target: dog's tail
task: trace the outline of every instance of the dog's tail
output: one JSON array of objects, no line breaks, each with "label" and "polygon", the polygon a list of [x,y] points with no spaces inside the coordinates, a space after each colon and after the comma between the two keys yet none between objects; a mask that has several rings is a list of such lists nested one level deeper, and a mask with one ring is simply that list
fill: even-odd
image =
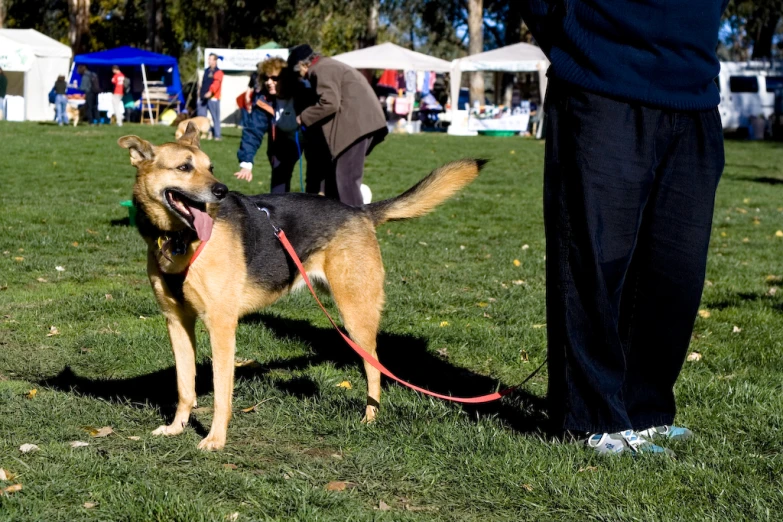
[{"label": "dog's tail", "polygon": [[375,225],[390,221],[407,219],[421,216],[429,212],[475,179],[487,161],[483,159],[464,159],[448,163],[433,171],[426,177],[404,193],[394,198],[366,205]]}]

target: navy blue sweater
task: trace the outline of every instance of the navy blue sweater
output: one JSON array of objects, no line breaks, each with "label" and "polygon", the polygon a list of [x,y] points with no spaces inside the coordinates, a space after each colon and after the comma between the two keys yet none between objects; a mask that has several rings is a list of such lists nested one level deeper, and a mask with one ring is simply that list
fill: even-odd
[{"label": "navy blue sweater", "polygon": [[523,15],[526,23],[551,62],[550,75],[589,91],[628,101],[664,108],[683,110],[701,110],[713,108],[719,104],[719,93],[713,81],[720,69],[716,52],[721,16],[729,0],[511,0],[523,2]]}]

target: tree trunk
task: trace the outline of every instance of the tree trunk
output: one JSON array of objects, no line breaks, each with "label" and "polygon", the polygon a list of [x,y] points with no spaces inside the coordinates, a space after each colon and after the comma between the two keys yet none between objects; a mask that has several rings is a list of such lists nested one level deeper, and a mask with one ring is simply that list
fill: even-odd
[{"label": "tree trunk", "polygon": [[5,24],[5,15],[6,9],[5,0],[0,0],[0,29],[4,28]]},{"label": "tree trunk", "polygon": [[[469,54],[471,55],[483,52],[483,0],[468,0],[469,14],[468,18],[469,38]],[[471,74],[470,83],[470,99],[473,104],[477,99],[482,105],[484,102],[484,82],[483,73],[479,71]]]},{"label": "tree trunk", "polygon": [[210,31],[210,38],[212,45],[219,48],[226,47],[227,43],[224,37],[225,15],[225,7],[221,7],[213,10]]},{"label": "tree trunk", "polygon": [[[522,30],[523,24],[522,15],[521,2],[517,1],[510,2],[506,23],[505,45],[510,45],[522,42]],[[503,95],[503,105],[507,107],[511,106],[515,76],[514,74],[506,73],[502,75]]]},{"label": "tree trunk", "polygon": [[371,47],[376,45],[379,22],[380,0],[372,0],[369,11],[368,18],[368,22],[365,36],[361,43],[361,48]]},{"label": "tree trunk", "polygon": [[775,34],[780,17],[778,14],[770,14],[766,20],[760,24],[754,38],[752,59],[770,59],[772,55],[773,38]]},{"label": "tree trunk", "polygon": [[145,43],[146,48],[151,51],[157,52],[156,43],[157,34],[156,25],[157,0],[146,0],[147,37]]},{"label": "tree trunk", "polygon": [[68,35],[70,44],[74,54],[80,54],[87,50],[87,46],[89,38],[89,20],[90,0],[68,0],[69,14],[69,30]]}]

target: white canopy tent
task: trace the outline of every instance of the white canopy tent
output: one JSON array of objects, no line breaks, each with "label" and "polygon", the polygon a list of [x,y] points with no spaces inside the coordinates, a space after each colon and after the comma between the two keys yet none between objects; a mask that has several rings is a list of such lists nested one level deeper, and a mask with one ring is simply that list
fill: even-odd
[{"label": "white canopy tent", "polygon": [[374,46],[333,56],[334,59],[358,69],[379,69],[402,70],[429,71],[444,73],[451,71],[451,63],[447,61],[401,47],[392,43],[388,42]]},{"label": "white canopy tent", "polygon": [[461,82],[461,76],[462,72],[485,71],[518,72],[538,72],[542,104],[544,99],[547,83],[546,73],[549,62],[542,50],[538,47],[527,43],[519,43],[455,60],[451,63],[451,96],[452,124],[449,128],[449,132],[453,134],[461,134],[464,130],[461,125],[455,125],[458,121],[467,120],[467,112],[464,118],[459,118],[455,111],[459,111],[457,104]]},{"label": "white canopy tent", "polygon": [[[23,96],[24,106],[19,119],[38,121],[52,120],[55,113],[48,100],[48,95],[58,76],[68,74],[72,51],[69,47],[33,29],[0,29],[0,65],[8,78],[8,90],[9,102],[13,102],[15,96]],[[8,113],[12,115],[12,107],[8,106]]]}]

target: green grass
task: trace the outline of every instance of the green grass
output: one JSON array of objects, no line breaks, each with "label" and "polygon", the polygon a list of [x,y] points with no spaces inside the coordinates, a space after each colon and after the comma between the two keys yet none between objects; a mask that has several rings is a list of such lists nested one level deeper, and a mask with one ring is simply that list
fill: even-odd
[{"label": "green grass", "polygon": [[[220,520],[238,511],[240,520],[780,520],[783,514],[781,418],[783,410],[783,290],[782,239],[774,234],[783,227],[783,153],[777,144],[727,142],[727,166],[719,191],[703,306],[712,316],[698,319],[691,349],[702,354],[700,362],[687,362],[676,389],[680,422],[697,430],[694,442],[673,444],[679,458],[600,459],[576,446],[548,442],[540,432],[546,371],[529,381],[525,393],[485,408],[466,408],[421,396],[396,385],[386,384],[379,421],[362,426],[365,384],[358,359],[338,340],[308,294],[293,295],[239,324],[237,356],[258,360],[259,366],[238,370],[234,414],[225,451],[205,455],[195,448],[212,421],[208,339],[199,327],[199,409],[186,433],[176,438],[153,438],[149,433],[171,414],[175,399],[173,360],[164,324],[146,279],[144,246],[135,230],[123,225],[124,210],[118,203],[128,197],[135,177],[126,152],[114,144],[124,130],[160,143],[173,135],[172,128],[77,128],[0,122],[0,397],[0,467],[15,474],[22,491],[0,497],[0,520]],[[377,199],[397,195],[439,164],[467,155],[492,159],[475,184],[426,218],[382,226],[378,231],[387,271],[387,303],[380,342],[380,358],[403,377],[441,392],[479,395],[520,381],[545,358],[544,247],[541,195],[543,143],[515,138],[464,138],[422,134],[414,137],[392,136],[369,157],[366,178]],[[230,130],[222,143],[205,142],[219,178],[233,189],[253,193],[269,190],[269,174],[260,161],[253,184],[233,180],[238,133]],[[84,426],[108,426],[116,433],[106,438],[91,438]],[[325,491],[326,484],[339,479],[357,485],[342,492]],[[41,450],[23,455],[18,448],[23,443],[36,443]],[[86,440],[91,446],[72,450],[73,440]],[[261,402],[252,414],[238,411]],[[383,500],[392,510],[375,510]],[[335,387],[347,379],[353,389]]]}]

